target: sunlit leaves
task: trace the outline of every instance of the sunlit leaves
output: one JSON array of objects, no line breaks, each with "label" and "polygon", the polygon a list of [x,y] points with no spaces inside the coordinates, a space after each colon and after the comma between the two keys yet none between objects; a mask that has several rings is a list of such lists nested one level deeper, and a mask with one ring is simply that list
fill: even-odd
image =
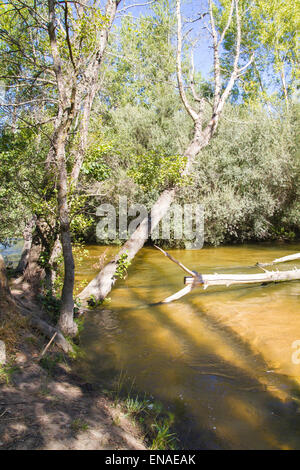
[{"label": "sunlit leaves", "polygon": [[147,154],[134,156],[135,163],[134,167],[129,172],[129,174],[138,185],[145,191],[150,191],[157,188],[161,190],[174,185],[179,184],[182,180],[181,173],[184,168],[186,161],[185,157],[177,156],[171,156],[161,155],[155,152],[150,152]]}]

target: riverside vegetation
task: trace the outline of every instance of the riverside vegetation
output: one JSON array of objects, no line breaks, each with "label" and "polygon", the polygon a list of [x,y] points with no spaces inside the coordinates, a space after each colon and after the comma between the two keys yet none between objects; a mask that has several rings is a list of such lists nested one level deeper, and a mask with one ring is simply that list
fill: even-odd
[{"label": "riverside vegetation", "polygon": [[[111,260],[104,252],[98,264],[98,274],[91,280],[83,279],[75,285],[75,263],[89,255],[84,244],[108,242],[96,239],[97,207],[106,202],[118,207],[118,196],[126,196],[128,204],[141,203],[153,211],[153,219],[157,225],[173,203],[200,203],[204,210],[205,244],[214,246],[237,243],[269,241],[293,242],[300,237],[300,185],[298,68],[297,32],[300,26],[297,1],[238,0],[204,1],[199,14],[198,3],[176,0],[157,0],[144,6],[134,6],[140,2],[116,0],[74,2],[9,0],[0,6],[0,244],[7,247],[24,238],[24,245],[18,265],[9,266],[0,258],[0,334],[6,346],[8,365],[1,366],[1,377],[8,382],[15,371],[14,354],[39,331],[44,343],[55,336],[51,349],[60,348],[75,361],[80,351],[80,334],[83,328],[82,313],[88,306],[105,308],[109,303],[109,294],[115,283],[122,282],[140,249],[148,242],[148,220],[144,220],[137,229],[140,242],[131,237],[122,247],[123,240],[110,240],[116,247]],[[161,421],[155,416],[152,429],[158,431],[151,446],[164,447],[171,445],[173,437],[169,417]],[[148,421],[145,402],[137,402],[135,393],[125,399],[129,409],[140,408],[139,419]],[[185,248],[187,240],[171,237],[170,241],[154,240],[155,244],[173,248]],[[80,417],[75,417],[72,429],[85,431]],[[52,369],[52,355],[44,357],[40,365]]]}]

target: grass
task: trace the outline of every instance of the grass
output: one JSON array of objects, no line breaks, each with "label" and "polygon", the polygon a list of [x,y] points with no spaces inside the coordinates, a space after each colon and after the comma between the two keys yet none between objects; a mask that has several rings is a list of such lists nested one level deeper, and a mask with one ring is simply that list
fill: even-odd
[{"label": "grass", "polygon": [[176,443],[177,439],[175,433],[170,432],[170,428],[171,424],[168,420],[169,419],[165,419],[160,422],[156,422],[152,425],[156,434],[154,438],[153,436],[152,443],[150,449],[153,450],[167,450],[171,449],[172,450],[176,449]]},{"label": "grass", "polygon": [[40,359],[39,363],[44,370],[48,373],[48,375],[52,376],[56,367],[58,363],[63,362],[65,359],[63,354],[61,353],[57,353],[53,354],[47,354]]},{"label": "grass", "polygon": [[115,416],[113,419],[112,424],[116,426],[119,426],[121,421],[119,416]]},{"label": "grass", "polygon": [[[176,449],[177,439],[175,433],[171,431],[174,423],[174,415],[166,411],[161,403],[146,395],[140,395],[134,392],[134,387],[135,381],[129,379],[125,371],[121,371],[117,379],[115,389],[110,393],[114,406],[120,406],[127,416],[131,417],[134,422],[142,426],[145,437],[148,447],[152,450],[172,450]],[[120,424],[114,418],[114,424]]]},{"label": "grass", "polygon": [[17,308],[13,303],[9,302],[2,302],[0,305],[1,316],[0,327],[0,337],[2,341],[4,341],[6,348],[8,354],[15,352],[17,346],[21,341],[24,334],[30,332],[29,326],[28,319],[18,312]]},{"label": "grass", "polygon": [[123,406],[131,416],[132,415],[138,414],[146,410],[147,409],[148,401],[146,400],[142,400],[137,396],[133,398],[133,397],[128,396],[123,402]]},{"label": "grass", "polygon": [[37,346],[38,344],[38,340],[35,336],[31,335],[26,337],[25,336],[24,341],[28,344],[33,346]]},{"label": "grass", "polygon": [[19,367],[13,364],[8,364],[6,365],[0,366],[0,380],[8,385],[12,382],[12,377],[14,373],[19,371],[20,369]]},{"label": "grass", "polygon": [[76,419],[72,421],[71,426],[71,430],[76,434],[80,432],[80,431],[84,431],[88,430],[89,426],[88,424],[79,418],[76,418]]}]

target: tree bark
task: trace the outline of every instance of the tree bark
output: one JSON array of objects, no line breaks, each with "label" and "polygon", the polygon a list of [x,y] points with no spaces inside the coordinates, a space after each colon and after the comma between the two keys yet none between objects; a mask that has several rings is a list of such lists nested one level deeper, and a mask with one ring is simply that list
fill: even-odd
[{"label": "tree bark", "polygon": [[1,254],[0,255],[0,300],[2,301],[6,301],[10,299],[11,299],[11,294],[8,282],[5,264],[4,260]]},{"label": "tree bark", "polygon": [[96,301],[103,300],[111,290],[116,278],[115,277],[118,261],[122,254],[127,253],[127,261],[131,261],[142,247],[148,238],[150,233],[157,225],[167,212],[175,196],[175,188],[163,191],[151,210],[151,215],[143,219],[140,225],[114,258],[113,260],[108,263],[80,294],[78,298],[83,301],[90,299],[92,296]]},{"label": "tree bark", "polygon": [[35,225],[36,217],[32,217],[32,218],[28,223],[25,228],[23,233],[24,243],[20,259],[17,267],[15,272],[17,276],[23,274],[28,264],[29,256],[32,243],[33,236],[33,232]]},{"label": "tree bark", "polygon": [[73,351],[73,349],[71,345],[62,334],[60,330],[50,325],[35,315],[31,316],[29,321],[33,327],[38,329],[40,331],[48,338],[52,338],[55,333],[56,333],[55,342],[59,347],[61,347],[64,352],[68,353]]},{"label": "tree bark", "polygon": [[22,277],[15,282],[23,281],[28,283],[31,287],[32,291],[36,294],[40,291],[41,286],[41,282],[45,277],[45,271],[40,264],[39,261],[42,250],[42,246],[40,242],[37,237],[33,237],[33,239],[31,247],[28,258],[27,266],[24,272]]},{"label": "tree bark", "polygon": [[[176,0],[177,28],[177,43],[176,66],[179,93],[183,104],[187,112],[194,121],[194,136],[184,155],[187,159],[186,167],[182,173],[182,177],[189,174],[195,158],[202,148],[208,145],[216,130],[225,104],[240,73],[249,66],[253,59],[240,69],[239,64],[241,41],[241,21],[239,13],[239,0],[232,0],[228,21],[219,39],[217,32],[213,15],[213,1],[209,0],[210,21],[212,30],[213,40],[215,85],[213,108],[211,118],[203,130],[204,98],[196,97],[196,102],[201,105],[197,109],[190,105],[185,89],[182,73],[181,59],[182,51],[182,33],[181,0]],[[119,258],[122,254],[127,253],[127,260],[131,261],[147,240],[150,233],[157,225],[167,212],[175,198],[176,186],[164,191],[153,206],[150,217],[145,218],[134,233],[111,262],[107,264],[79,295],[79,300],[86,301],[92,296],[95,301],[103,300],[111,290],[115,280],[115,276]],[[225,38],[226,33],[231,23],[234,10],[236,21],[236,40],[235,55],[232,67],[232,72],[221,94],[222,86],[219,51]]]},{"label": "tree bark", "polygon": [[75,274],[74,257],[73,259],[71,236],[70,232],[69,209],[67,197],[68,193],[68,179],[65,154],[65,143],[67,136],[67,127],[58,138],[56,149],[55,147],[58,165],[58,192],[57,196],[60,228],[60,236],[64,261],[64,280],[61,301],[61,312],[59,321],[59,325],[64,334],[74,336],[77,331],[77,326],[74,321],[73,317],[74,311],[74,303],[73,294]]},{"label": "tree bark", "polygon": [[228,287],[232,285],[267,283],[280,282],[298,280],[300,279],[300,268],[288,271],[265,271],[264,273],[252,274],[202,274],[195,277],[185,277],[185,284],[195,287],[201,286],[205,289],[211,286],[224,286]]},{"label": "tree bark", "polygon": [[[149,236],[168,211],[175,198],[177,188],[173,187],[163,191],[151,209],[151,214],[147,217],[145,217],[137,229],[122,247],[113,260],[109,262],[78,296],[79,299],[84,302],[91,298],[97,301],[101,301],[108,295],[112,288],[116,279],[115,275],[118,265],[118,261],[122,254],[126,253],[128,262],[132,260],[148,239]],[[202,133],[198,123],[196,123],[194,129],[194,137],[191,143],[187,149],[184,155],[187,159],[186,165],[182,175],[183,176],[188,174],[195,158],[201,149],[208,143],[206,137]]]}]

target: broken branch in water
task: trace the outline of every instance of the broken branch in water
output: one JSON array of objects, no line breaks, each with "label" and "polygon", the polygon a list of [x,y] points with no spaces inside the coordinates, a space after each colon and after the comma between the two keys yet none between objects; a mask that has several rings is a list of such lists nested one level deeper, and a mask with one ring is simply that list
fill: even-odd
[{"label": "broken branch in water", "polygon": [[267,271],[263,273],[253,274],[210,274],[201,276],[201,282],[196,279],[188,277],[185,278],[185,284],[190,285],[194,287],[201,285],[206,289],[207,287],[215,285],[219,286],[223,285],[227,287],[237,284],[271,283],[276,282],[280,282],[296,280],[300,280],[300,269],[295,268],[294,270],[286,271]]},{"label": "broken branch in water", "polygon": [[269,263],[257,263],[257,265],[255,265],[261,267],[270,266],[276,264],[288,262],[300,259],[300,253],[295,254],[291,255],[276,259]]},{"label": "broken branch in water", "polygon": [[194,272],[186,267],[180,262],[174,258],[168,253],[161,248],[155,245],[154,244],[155,248],[156,248],[159,250],[167,257],[172,261],[175,263],[182,269],[193,277],[196,277],[197,275],[198,274]]},{"label": "broken branch in water", "polygon": [[[283,282],[296,280],[300,280],[300,269],[294,268],[293,270],[285,271],[269,271],[263,268],[266,264],[256,264],[263,269],[264,273],[250,274],[200,274],[191,270],[174,258],[168,253],[156,246],[160,251],[172,261],[181,267],[184,271],[189,273],[192,277],[185,277],[183,282],[187,285],[184,288],[160,302],[161,303],[169,303],[182,297],[190,292],[193,288],[201,286],[205,289],[210,286],[224,286],[228,287],[232,285],[255,284],[261,284]],[[280,263],[291,261],[296,259],[300,259],[300,253],[288,256],[274,260],[271,264]]]}]

